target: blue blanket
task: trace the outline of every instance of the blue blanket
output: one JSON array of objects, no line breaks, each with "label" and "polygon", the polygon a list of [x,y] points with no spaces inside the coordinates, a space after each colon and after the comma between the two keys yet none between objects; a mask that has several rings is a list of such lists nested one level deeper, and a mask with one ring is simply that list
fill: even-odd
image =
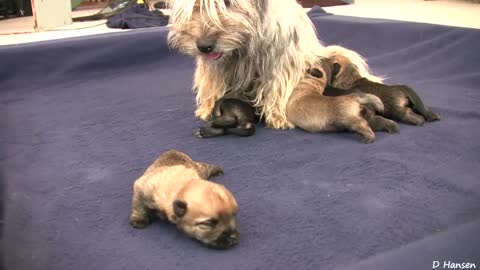
[{"label": "blue blanket", "polygon": [[[373,70],[389,77],[387,83],[407,83],[416,89],[427,105],[440,114],[443,120],[420,127],[401,125],[399,135],[378,133],[375,144],[363,145],[353,133],[310,134],[299,130],[278,131],[259,127],[255,135],[247,138],[228,136],[211,139],[197,139],[192,134],[202,123],[194,118],[195,102],[190,89],[195,61],[168,50],[166,42],[167,29],[162,27],[14,46],[0,47],[0,182],[3,270],[101,269],[106,270],[157,269],[173,270],[194,269],[278,269],[431,269],[435,261],[470,262],[480,267],[480,80],[480,30],[426,24],[336,16],[315,10],[310,14],[325,44],[339,44],[355,50],[367,57]],[[143,230],[134,230],[128,223],[133,182],[160,153],[173,148],[183,151],[195,159],[222,165],[226,174],[214,180],[227,186],[236,197],[240,208],[238,218],[241,240],[239,246],[226,251],[208,249],[180,234],[172,224],[156,223]]]}]

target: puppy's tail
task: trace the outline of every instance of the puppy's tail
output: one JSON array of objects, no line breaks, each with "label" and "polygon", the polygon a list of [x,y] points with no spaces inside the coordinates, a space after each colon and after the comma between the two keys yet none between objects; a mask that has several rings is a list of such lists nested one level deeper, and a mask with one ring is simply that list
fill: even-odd
[{"label": "puppy's tail", "polygon": [[382,101],[376,96],[372,94],[360,93],[356,93],[352,94],[360,104],[372,110],[380,113],[383,114],[384,110],[384,105]]},{"label": "puppy's tail", "polygon": [[429,122],[433,121],[440,120],[440,117],[426,107],[421,99],[416,92],[411,88],[403,85],[398,88],[408,97],[413,106],[414,111],[418,112],[421,115]]}]

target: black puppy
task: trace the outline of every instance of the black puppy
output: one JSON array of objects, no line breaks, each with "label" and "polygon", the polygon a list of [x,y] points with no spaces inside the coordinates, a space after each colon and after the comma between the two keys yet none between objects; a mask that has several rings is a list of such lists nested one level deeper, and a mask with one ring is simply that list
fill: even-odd
[{"label": "black puppy", "polygon": [[208,126],[198,129],[194,136],[200,138],[204,138],[221,136],[229,134],[235,134],[241,136],[252,136],[255,132],[255,124],[258,120],[252,105],[247,102],[234,98],[222,98],[216,102],[216,103]]}]

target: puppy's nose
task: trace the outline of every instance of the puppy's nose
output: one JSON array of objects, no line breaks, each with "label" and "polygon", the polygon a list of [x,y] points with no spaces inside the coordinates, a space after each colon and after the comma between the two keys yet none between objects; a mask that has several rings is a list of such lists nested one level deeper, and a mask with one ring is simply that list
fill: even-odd
[{"label": "puppy's nose", "polygon": [[198,50],[203,53],[209,53],[213,51],[215,47],[216,43],[216,40],[212,38],[201,38],[203,39],[198,39],[196,43]]},{"label": "puppy's nose", "polygon": [[239,238],[239,234],[237,230],[232,230],[234,231],[227,231],[223,232],[223,235],[222,235],[224,239],[227,239],[233,243],[235,243],[237,242]]}]

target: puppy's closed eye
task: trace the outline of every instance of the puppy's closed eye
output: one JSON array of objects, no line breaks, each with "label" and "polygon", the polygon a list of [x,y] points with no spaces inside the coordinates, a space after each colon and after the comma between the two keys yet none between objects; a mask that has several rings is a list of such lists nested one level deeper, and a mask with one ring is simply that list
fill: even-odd
[{"label": "puppy's closed eye", "polygon": [[203,229],[211,229],[215,227],[218,223],[218,219],[212,218],[196,223],[195,225],[198,226]]}]

